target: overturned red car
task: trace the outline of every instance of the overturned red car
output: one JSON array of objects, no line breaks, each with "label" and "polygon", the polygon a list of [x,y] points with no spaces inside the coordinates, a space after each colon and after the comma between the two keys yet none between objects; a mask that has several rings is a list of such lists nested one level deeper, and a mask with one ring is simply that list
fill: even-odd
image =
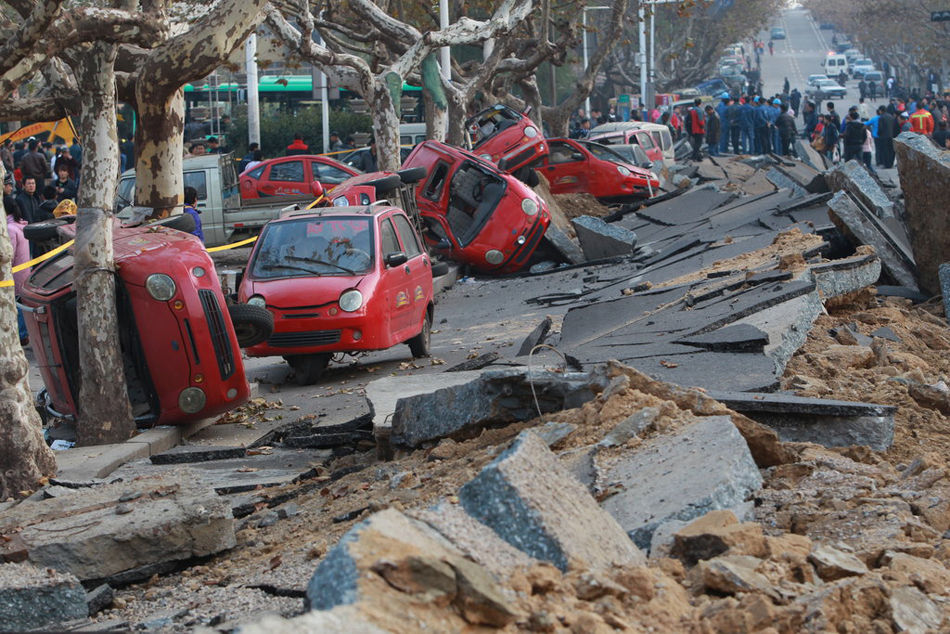
[{"label": "overturned red car", "polygon": [[[353,207],[345,197],[338,198],[346,206],[320,207],[290,212],[279,219],[268,222],[255,245],[239,290],[239,299],[253,306],[264,307],[274,315],[274,330],[267,340],[246,349],[249,356],[282,356],[294,370],[296,383],[303,385],[317,382],[333,354],[386,349],[405,342],[414,357],[428,356],[434,307],[431,262],[409,217],[403,210],[383,202]],[[361,194],[357,185],[350,193]]]},{"label": "overturned red car", "polygon": [[527,115],[502,104],[498,104],[480,112],[466,121],[465,125],[472,139],[472,151],[487,161],[493,163],[502,171],[512,174],[532,186],[537,185],[537,175],[532,172],[531,168],[541,161],[548,151],[544,136],[533,121]]},{"label": "overturned red car", "polygon": [[415,196],[423,227],[423,237],[432,248],[444,256],[469,265],[479,271],[495,273],[512,273],[524,268],[540,242],[551,220],[546,203],[524,183],[470,152],[432,140],[427,140],[417,146],[403,164],[404,168],[424,168],[428,176],[416,187]]},{"label": "overturned red car", "polygon": [[[115,226],[114,241],[118,326],[130,401],[138,425],[175,424],[219,414],[245,402],[249,395],[238,339],[212,260],[197,237],[165,226],[126,228]],[[43,404],[52,415],[72,419],[78,412],[80,372],[78,341],[77,298],[73,286],[73,254],[68,249],[34,268],[21,293],[29,336],[47,390],[42,394]],[[240,313],[257,311],[246,306],[234,307]]]},{"label": "overturned red car", "polygon": [[589,193],[605,204],[622,203],[653,197],[659,186],[658,177],[650,171],[634,166],[608,147],[597,143],[563,138],[549,140],[550,152],[538,169],[549,180],[551,193]]}]

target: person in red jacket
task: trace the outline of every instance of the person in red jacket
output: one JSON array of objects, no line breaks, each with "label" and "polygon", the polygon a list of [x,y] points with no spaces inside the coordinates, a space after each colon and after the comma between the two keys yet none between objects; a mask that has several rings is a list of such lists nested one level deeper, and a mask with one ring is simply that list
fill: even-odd
[{"label": "person in red jacket", "polygon": [[294,140],[286,149],[286,154],[290,155],[309,154],[309,149],[308,145],[304,143],[300,134],[296,133],[294,136]]},{"label": "person in red jacket", "polygon": [[695,98],[693,107],[688,110],[686,122],[692,149],[691,159],[698,162],[703,158],[700,150],[705,136],[705,118],[701,108],[702,100],[699,98]]},{"label": "person in red jacket", "polygon": [[910,117],[911,131],[921,134],[929,136],[933,134],[935,126],[932,114],[925,108],[921,105],[918,105],[917,109]]}]

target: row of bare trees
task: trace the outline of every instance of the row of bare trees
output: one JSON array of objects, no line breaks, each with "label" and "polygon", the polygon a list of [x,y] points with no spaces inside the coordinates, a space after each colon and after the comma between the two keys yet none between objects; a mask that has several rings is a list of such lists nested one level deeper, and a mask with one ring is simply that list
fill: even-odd
[{"label": "row of bare trees", "polygon": [[[183,84],[202,78],[227,61],[257,27],[265,23],[291,60],[310,62],[327,73],[335,84],[361,94],[371,110],[381,169],[397,169],[400,92],[404,82],[422,85],[430,137],[462,142],[463,122],[479,99],[498,100],[520,107],[531,105],[536,119],[546,118],[550,131],[565,134],[569,115],[583,102],[612,51],[635,24],[637,6],[628,0],[615,0],[588,67],[578,72],[568,99],[542,108],[535,73],[544,61],[560,67],[576,61],[583,0],[486,0],[456,3],[452,13],[464,16],[442,29],[430,3],[424,0],[349,0],[345,2],[298,0],[217,0],[209,4],[163,0],[91,0],[77,5],[60,0],[2,0],[0,8],[0,95],[0,120],[53,120],[68,114],[77,117],[84,150],[74,260],[79,326],[80,385],[77,428],[80,444],[122,442],[134,433],[117,332],[112,241],[112,207],[117,171],[116,101],[129,103],[138,117],[135,136],[136,200],[161,218],[181,206],[184,108]],[[55,470],[55,460],[45,444],[26,378],[28,366],[16,334],[13,291],[3,287],[0,300],[0,500],[28,490]],[[483,45],[482,59],[453,63],[449,73],[440,72],[435,56],[440,46]],[[0,222],[0,279],[11,279],[11,254],[5,222]]]}]

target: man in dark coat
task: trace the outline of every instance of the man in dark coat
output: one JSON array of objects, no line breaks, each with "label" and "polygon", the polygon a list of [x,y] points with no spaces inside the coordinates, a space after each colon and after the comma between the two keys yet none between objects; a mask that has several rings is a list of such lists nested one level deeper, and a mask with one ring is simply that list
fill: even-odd
[{"label": "man in dark coat", "polygon": [[881,113],[878,122],[878,139],[880,147],[881,157],[880,163],[884,168],[889,169],[893,167],[895,158],[895,153],[893,143],[897,126],[895,117],[884,107],[878,109]]},{"label": "man in dark coat", "polygon": [[38,211],[43,201],[37,190],[37,180],[32,176],[24,175],[23,180],[22,189],[16,194],[16,202],[18,203],[23,219],[29,222],[37,221]]},{"label": "man in dark coat", "polygon": [[50,175],[51,171],[50,163],[44,154],[38,151],[38,142],[34,138],[28,145],[29,150],[22,158],[20,162],[20,168],[22,172],[24,180],[28,177],[35,178],[35,185],[43,184]]},{"label": "man in dark coat", "polygon": [[842,134],[844,147],[844,154],[843,158],[844,162],[854,159],[854,160],[862,161],[863,146],[866,139],[865,125],[860,122],[858,112],[852,111],[848,115],[846,124]]},{"label": "man in dark coat", "polygon": [[776,127],[778,131],[781,147],[781,154],[788,157],[791,153],[791,147],[792,141],[797,133],[795,122],[794,118],[788,113],[789,105],[784,103],[780,105],[781,112],[776,121]]},{"label": "man in dark coat", "polygon": [[719,156],[719,151],[721,125],[721,121],[717,112],[711,105],[705,105],[705,130],[707,147],[709,156]]}]

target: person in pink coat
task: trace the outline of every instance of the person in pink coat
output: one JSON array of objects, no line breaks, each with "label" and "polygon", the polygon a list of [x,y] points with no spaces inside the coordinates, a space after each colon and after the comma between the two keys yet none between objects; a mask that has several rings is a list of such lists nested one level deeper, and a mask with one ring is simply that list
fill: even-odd
[{"label": "person in pink coat", "polygon": [[[15,200],[9,196],[5,196],[3,201],[6,214],[8,235],[13,249],[13,259],[12,263],[14,267],[30,260],[30,249],[28,240],[24,236],[23,227],[28,223],[21,218],[19,207]],[[15,295],[18,297],[23,284],[30,275],[30,269],[28,268],[13,274]],[[21,346],[29,343],[28,334],[21,310],[17,308],[17,317]]]}]

